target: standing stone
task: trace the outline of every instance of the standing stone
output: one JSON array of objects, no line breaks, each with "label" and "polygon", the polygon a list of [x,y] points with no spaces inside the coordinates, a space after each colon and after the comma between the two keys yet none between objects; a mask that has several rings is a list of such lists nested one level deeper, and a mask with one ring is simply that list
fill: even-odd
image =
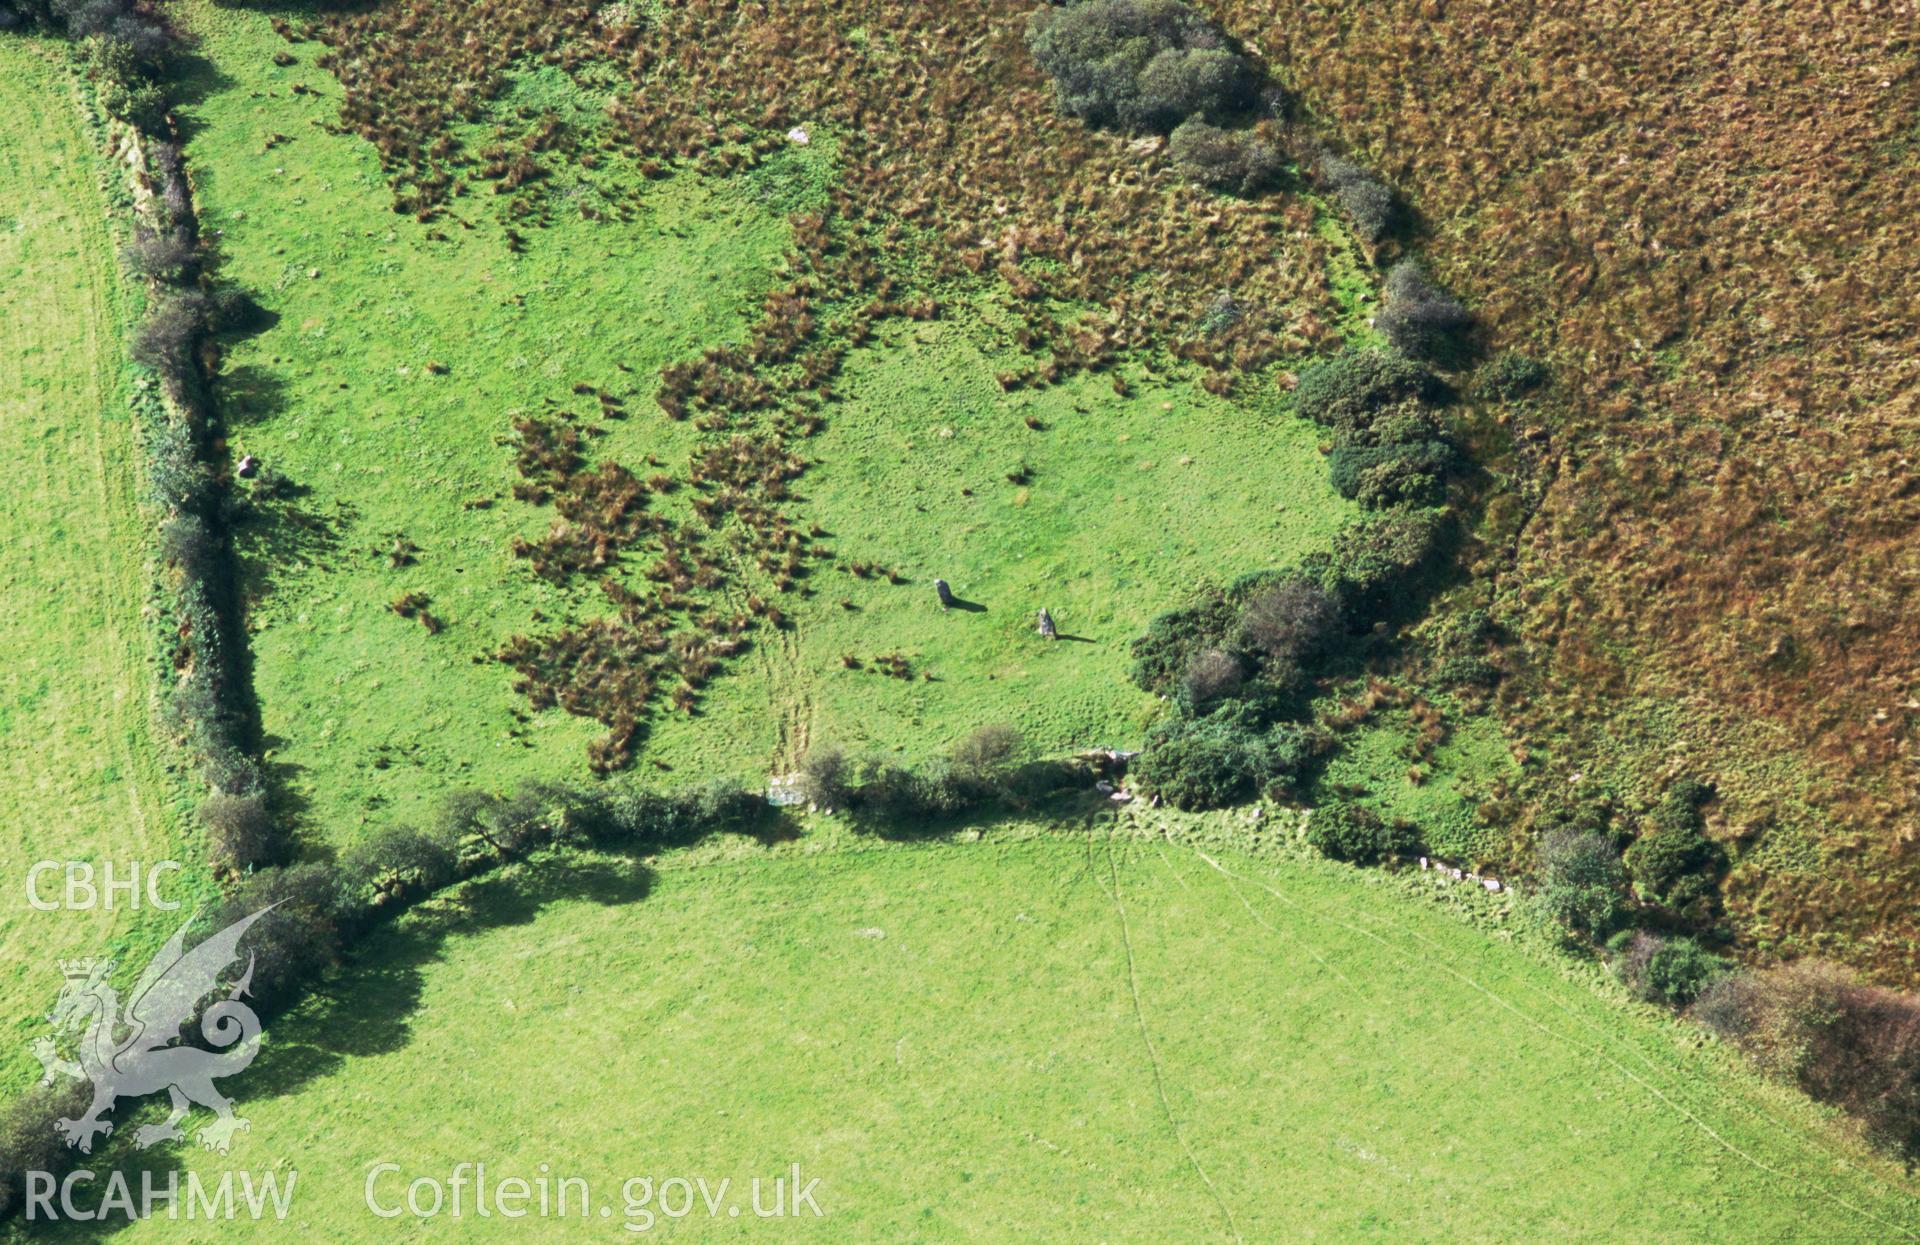
[{"label": "standing stone", "polygon": [[1055,623],[1050,613],[1046,608],[1042,607],[1038,612],[1037,619],[1037,629],[1040,636],[1045,639],[1050,640],[1055,639],[1057,635]]},{"label": "standing stone", "polygon": [[943,579],[936,579],[933,586],[942,609],[950,608],[955,602],[954,596],[947,582]]}]

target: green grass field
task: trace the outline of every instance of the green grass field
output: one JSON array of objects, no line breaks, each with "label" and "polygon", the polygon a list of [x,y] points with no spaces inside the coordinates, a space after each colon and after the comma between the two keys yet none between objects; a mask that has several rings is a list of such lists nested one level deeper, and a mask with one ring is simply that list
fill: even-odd
[{"label": "green grass field", "polygon": [[[798,605],[793,633],[761,651],[755,674],[718,684],[701,718],[662,725],[656,742],[669,757],[699,757],[707,770],[791,762],[813,741],[919,759],[983,722],[1012,722],[1036,749],[1057,752],[1135,742],[1157,703],[1128,680],[1129,644],[1155,614],[1181,603],[1204,585],[1294,558],[1328,539],[1353,508],[1329,488],[1311,427],[1280,414],[1260,394],[1240,404],[1208,395],[1196,385],[1129,370],[1132,397],[1117,399],[1107,377],[1081,376],[1039,391],[1001,392],[993,378],[1014,356],[988,321],[967,323],[964,311],[951,321],[896,327],[880,347],[854,354],[827,429],[808,444],[819,463],[799,484],[805,512],[822,516],[837,551],[903,572],[907,584],[857,579],[835,564],[814,578],[816,595]],[[870,659],[897,651],[910,661],[915,676],[904,681],[875,671]],[[943,612],[934,599],[932,580],[945,577],[967,607]],[[1051,611],[1063,638],[1048,644],[1035,633],[1035,612]],[[766,742],[742,756],[741,739]]]},{"label": "green grass field", "polygon": [[[24,1050],[60,985],[57,958],[149,948],[167,915],[121,909],[47,912],[30,908],[25,882],[31,865],[41,860],[112,862],[123,871],[134,861],[197,860],[200,849],[180,843],[185,784],[162,766],[152,734],[153,667],[143,618],[148,537],[136,502],[140,473],[124,339],[139,296],[118,275],[104,188],[108,165],[84,125],[81,103],[55,47],[11,37],[0,41],[0,290],[8,291],[8,312],[0,318],[0,356],[10,369],[0,390],[0,537],[6,548],[0,590],[0,787],[8,795],[0,835],[0,934],[8,952],[0,968],[0,1085],[11,1088],[37,1067]],[[198,868],[174,879],[165,898],[190,900],[208,885]],[[43,879],[41,898],[61,899],[58,873]]]},{"label": "green grass field", "polygon": [[[795,1162],[819,1182],[820,1219],[689,1218],[670,1224],[674,1239],[820,1241],[1663,1241],[1898,1241],[1920,1232],[1914,1189],[1787,1092],[1758,1081],[1722,1050],[1565,963],[1515,946],[1491,899],[1475,924],[1428,900],[1462,897],[1280,851],[1249,855],[1206,839],[1161,838],[1145,819],[1064,832],[1005,826],[976,841],[894,846],[847,842],[829,828],[773,852],[711,845],[651,861],[555,860],[412,916],[357,972],[269,1033],[270,1054],[229,1085],[254,1125],[225,1160],[191,1148],[178,1160],[208,1177],[228,1167],[299,1171],[290,1223],[317,1239],[621,1239],[623,1177],[767,1177]],[[362,1202],[371,1165],[400,1164],[376,1190],[383,1204],[473,1158],[498,1176],[579,1175],[614,1214],[580,1223],[464,1219],[375,1221]],[[235,1239],[244,1227],[153,1221],[124,1236],[131,1241]]]},{"label": "green grass field", "polygon": [[[685,178],[657,188],[640,225],[572,223],[542,233],[517,257],[497,224],[432,242],[427,227],[394,213],[372,147],[320,127],[338,116],[338,85],[310,64],[316,44],[287,45],[257,13],[195,5],[184,8],[204,43],[205,97],[186,110],[197,130],[188,152],[206,225],[222,230],[229,274],[279,319],[231,350],[224,396],[235,421],[234,443],[305,489],[245,540],[256,685],[274,759],[320,835],[349,842],[369,820],[414,817],[446,788],[584,771],[585,745],[601,728],[554,712],[520,730],[511,714],[525,707],[505,666],[473,660],[570,605],[566,594],[542,584],[508,551],[511,538],[544,530],[547,516],[512,498],[511,421],[584,380],[635,394],[635,417],[597,448],[610,457],[684,459],[692,433],[651,413],[652,378],[660,366],[738,333],[787,237],[784,224],[744,197]],[[436,637],[387,608],[404,591],[425,591],[448,629]],[[419,546],[416,565],[395,571],[383,555],[397,533]],[[301,63],[277,68],[270,58],[284,49]],[[477,497],[499,499],[485,511],[462,505]],[[292,136],[263,155],[271,134]]]},{"label": "green grass field", "polygon": [[[596,459],[684,463],[692,432],[660,418],[650,402],[659,366],[740,336],[786,245],[776,175],[707,180],[687,173],[647,188],[638,224],[594,223],[560,212],[513,254],[486,198],[455,203],[474,230],[395,215],[371,146],[321,127],[337,115],[339,86],[310,64],[317,45],[285,43],[255,12],[187,5],[207,68],[190,87],[191,160],[205,220],[222,231],[228,274],[279,318],[271,328],[233,346],[226,370],[237,445],[307,490],[243,543],[252,584],[255,678],[274,758],[315,837],[348,842],[367,826],[420,817],[447,787],[585,772],[586,745],[602,728],[552,711],[523,722],[510,670],[482,659],[512,634],[604,610],[590,584],[564,591],[540,583],[507,551],[511,537],[542,532],[550,515],[511,498],[510,422],[584,381],[628,395],[631,415],[593,444]],[[1276,563],[1322,542],[1350,510],[1327,486],[1313,435],[1266,392],[1228,403],[1180,376],[1131,372],[1134,396],[1117,398],[1105,377],[1084,377],[1038,392],[1002,393],[993,377],[1018,361],[1008,334],[963,302],[942,322],[893,326],[850,358],[824,432],[805,446],[817,465],[798,483],[798,514],[825,527],[838,560],[812,579],[813,596],[785,601],[797,626],[771,634],[706,691],[696,717],[658,713],[643,757],[686,773],[759,775],[786,767],[811,739],[926,756],[982,722],[1013,721],[1048,751],[1137,740],[1152,702],[1126,682],[1127,644],[1151,616],[1203,585]],[[424,591],[447,629],[435,637],[387,608],[403,591]],[[915,667],[911,683],[841,663],[898,652]],[[911,584],[855,580],[840,568],[853,559],[895,566]],[[1033,611],[1045,605],[1073,639],[1045,646],[1033,636]],[[939,612],[930,582],[939,576],[982,611]],[[398,534],[421,548],[416,565],[395,571],[381,554]],[[554,94],[553,75],[539,74],[515,92]]]}]

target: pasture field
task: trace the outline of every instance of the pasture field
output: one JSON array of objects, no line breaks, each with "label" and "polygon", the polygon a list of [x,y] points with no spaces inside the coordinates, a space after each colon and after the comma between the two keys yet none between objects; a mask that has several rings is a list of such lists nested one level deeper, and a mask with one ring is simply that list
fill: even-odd
[{"label": "pasture field", "polygon": [[[502,229],[448,230],[445,243],[426,238],[427,227],[393,213],[372,147],[324,129],[340,109],[333,78],[309,65],[317,45],[286,43],[259,13],[196,4],[182,8],[205,43],[188,153],[206,226],[220,231],[229,277],[254,294],[276,322],[230,348],[222,390],[237,452],[252,452],[299,490],[242,535],[257,690],[273,760],[313,828],[349,842],[369,820],[416,817],[447,788],[583,771],[586,745],[600,729],[556,712],[524,722],[511,671],[487,658],[511,635],[578,604],[536,579],[508,548],[515,535],[536,536],[547,520],[512,496],[511,422],[584,380],[634,391],[636,418],[608,438],[603,450],[684,458],[692,439],[684,426],[644,415],[659,366],[738,332],[786,238],[782,221],[741,196],[685,178],[658,188],[637,225],[571,223],[540,234],[524,256],[513,253]],[[388,608],[404,592],[424,592],[447,629],[437,636]],[[398,538],[418,547],[411,565],[395,569],[386,555]]]},{"label": "pasture field", "polygon": [[[1920,1201],[1895,1168],[1861,1150],[1802,1100],[1760,1081],[1693,1030],[1625,1000],[1592,973],[1517,945],[1501,904],[1266,848],[1236,851],[1219,816],[1204,835],[1166,835],[1153,814],[1066,829],[1007,824],[965,842],[851,843],[829,825],[777,850],[707,845],[647,861],[554,857],[416,912],[333,989],[269,1031],[268,1055],[229,1085],[254,1125],[227,1159],[187,1147],[177,1161],[207,1177],[234,1165],[300,1173],[287,1224],[152,1222],[128,1229],[124,1241],[338,1238],[622,1240],[624,1177],[731,1179],[743,1207],[748,1179],[800,1168],[819,1182],[820,1218],[656,1220],[678,1240],[956,1241],[1202,1241],[1897,1241],[1920,1233]],[[383,1206],[404,1198],[404,1182],[483,1157],[492,1176],[579,1175],[612,1216],[565,1223],[463,1218],[374,1220],[362,1200],[372,1165],[399,1164],[374,1190]]]},{"label": "pasture field", "polygon": [[[228,276],[259,298],[274,323],[230,346],[223,382],[236,451],[256,454],[294,488],[243,535],[256,681],[274,764],[312,835],[349,842],[367,826],[420,818],[446,788],[586,772],[587,745],[603,728],[554,710],[530,714],[509,669],[489,658],[511,636],[606,613],[597,591],[541,583],[508,546],[545,530],[550,513],[513,497],[512,420],[574,404],[579,382],[618,394],[628,417],[595,426],[589,457],[646,471],[684,463],[699,434],[661,416],[652,401],[660,366],[735,340],[779,276],[788,208],[808,201],[831,170],[831,132],[811,150],[729,178],[687,172],[643,186],[634,223],[562,213],[513,244],[485,196],[430,226],[394,212],[373,146],[328,126],[340,111],[340,86],[311,63],[320,45],[284,41],[258,12],[189,4],[204,66],[188,85],[189,155],[205,220],[221,231]],[[1312,431],[1291,417],[1271,380],[1229,400],[1202,391],[1187,367],[1122,365],[1132,391],[1117,396],[1110,377],[1082,374],[1045,388],[1003,392],[995,376],[1024,363],[990,299],[925,322],[893,322],[849,356],[795,492],[796,514],[821,528],[836,557],[780,603],[792,626],[753,633],[747,653],[704,690],[694,715],[656,710],[638,763],[688,773],[757,775],[789,766],[811,739],[925,757],[982,722],[1012,721],[1045,751],[1136,741],[1154,702],[1126,682],[1127,645],[1151,617],[1202,586],[1284,561],[1321,544],[1353,509],[1330,489]],[[593,101],[576,82],[544,70],[523,74],[502,98],[591,115]],[[444,629],[435,635],[389,608],[405,592],[423,592]],[[1046,646],[1033,635],[1034,611],[1046,606],[1071,638]],[[931,582],[938,576],[977,609],[937,610]],[[851,562],[884,564],[906,582],[846,574]],[[904,658],[905,680],[878,672],[875,658]],[[399,540],[413,548],[402,568],[386,555]]]},{"label": "pasture field", "polygon": [[[178,829],[188,819],[186,783],[165,765],[153,733],[153,644],[143,621],[149,540],[138,505],[140,478],[132,373],[123,346],[140,294],[120,278],[108,221],[108,164],[86,127],[80,98],[58,47],[12,37],[0,43],[0,287],[8,291],[8,313],[0,319],[0,496],[0,541],[6,548],[0,588],[0,786],[7,794],[0,844],[0,937],[8,950],[0,973],[0,1085],[10,1090],[38,1069],[24,1049],[60,985],[56,959],[87,954],[138,955],[172,931],[166,914],[126,909],[41,912],[30,907],[24,881],[36,861],[186,861],[190,871],[172,878],[165,897],[187,902],[210,887]],[[59,873],[45,880],[42,898],[60,899]]]}]

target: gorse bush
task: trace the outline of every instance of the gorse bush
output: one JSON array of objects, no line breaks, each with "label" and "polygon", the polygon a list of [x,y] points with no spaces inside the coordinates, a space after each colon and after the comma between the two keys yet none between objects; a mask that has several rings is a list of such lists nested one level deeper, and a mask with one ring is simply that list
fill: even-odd
[{"label": "gorse bush", "polygon": [[1398,201],[1388,185],[1359,164],[1334,155],[1323,155],[1317,163],[1317,175],[1344,211],[1356,235],[1369,246],[1376,245],[1395,231],[1399,224],[1400,212]]},{"label": "gorse bush", "polygon": [[1714,978],[1728,970],[1730,964],[1724,958],[1707,950],[1691,938],[1676,938],[1664,942],[1648,959],[1640,984],[1644,996],[1674,1006],[1684,1006],[1694,1001],[1700,993]]},{"label": "gorse bush", "polygon": [[1407,398],[1369,410],[1362,416],[1341,421],[1335,428],[1335,446],[1376,447],[1447,441],[1446,423],[1437,409],[1418,398]]},{"label": "gorse bush", "polygon": [[1243,196],[1255,195],[1278,184],[1286,164],[1278,150],[1252,131],[1225,130],[1192,116],[1174,129],[1168,141],[1168,154],[1179,173],[1207,188]]},{"label": "gorse bush", "polygon": [[1447,533],[1446,514],[1440,510],[1399,507],[1365,516],[1336,535],[1330,550],[1303,558],[1301,569],[1339,601],[1343,612],[1350,620],[1385,620],[1403,612],[1421,595],[1419,580],[1435,567]]},{"label": "gorse bush", "polygon": [[293,1002],[321,972],[336,965],[349,937],[366,923],[351,901],[351,880],[334,864],[315,861],[257,870],[242,878],[216,913],[204,921],[203,936],[271,906],[249,931],[245,946],[254,959],[249,994],[264,1015]]},{"label": "gorse bush", "polygon": [[1479,380],[1480,389],[1489,396],[1502,401],[1513,401],[1542,386],[1548,378],[1549,372],[1545,364],[1518,352],[1504,352],[1483,367]]},{"label": "gorse bush", "polygon": [[[1314,575],[1304,570],[1248,575],[1223,591],[1211,591],[1195,604],[1158,615],[1132,644],[1134,682],[1144,689],[1194,708],[1227,693],[1228,685],[1237,682],[1240,696],[1264,699],[1275,709],[1296,694],[1304,677],[1303,664],[1335,647],[1345,630],[1337,599]],[[1200,660],[1211,649],[1219,655]]]},{"label": "gorse bush", "polygon": [[1426,641],[1430,663],[1430,679],[1438,686],[1455,689],[1482,689],[1497,683],[1502,672],[1486,654],[1498,630],[1487,610],[1472,609],[1452,612],[1436,620],[1427,630]]},{"label": "gorse bush", "polygon": [[1208,302],[1207,309],[1200,322],[1200,332],[1207,336],[1219,336],[1230,331],[1245,319],[1246,306],[1229,291],[1220,291]]},{"label": "gorse bush", "polygon": [[1377,327],[1394,347],[1409,356],[1446,363],[1458,361],[1467,348],[1467,335],[1474,321],[1465,306],[1439,285],[1426,272],[1418,260],[1406,259],[1395,265],[1384,283]]},{"label": "gorse bush", "polygon": [[1592,830],[1568,826],[1555,830],[1542,841],[1539,850],[1541,883],[1538,895],[1546,911],[1569,931],[1595,939],[1605,938],[1621,925],[1628,911],[1626,899],[1627,874],[1616,848],[1602,835]]},{"label": "gorse bush", "polygon": [[1294,783],[1323,753],[1323,738],[1305,727],[1288,722],[1264,727],[1255,714],[1228,710],[1198,718],[1170,717],[1157,724],[1129,771],[1138,786],[1181,809],[1195,810],[1226,807],[1274,783]]},{"label": "gorse bush", "polygon": [[1349,445],[1336,448],[1329,457],[1329,477],[1337,492],[1373,510],[1400,505],[1427,506],[1437,504],[1443,497],[1446,475],[1455,461],[1451,447],[1437,440],[1377,445]]},{"label": "gorse bush", "polygon": [[1030,19],[1026,41],[1038,64],[1053,80],[1060,109],[1095,125],[1166,132],[1195,115],[1218,123],[1253,106],[1259,85],[1259,73],[1208,19],[1176,0],[1081,0],[1077,3],[1042,8]]},{"label": "gorse bush", "polygon": [[1244,740],[1237,733],[1182,719],[1171,719],[1155,731],[1129,770],[1138,786],[1178,808],[1193,810],[1224,807],[1249,796],[1259,777],[1257,763]]},{"label": "gorse bush", "polygon": [[1338,431],[1366,425],[1377,412],[1410,400],[1433,401],[1443,396],[1443,387],[1430,370],[1417,361],[1391,352],[1371,350],[1348,350],[1308,365],[1300,371],[1294,393],[1295,411],[1302,417]]},{"label": "gorse bush", "polygon": [[1690,924],[1704,929],[1719,917],[1719,878],[1728,865],[1724,849],[1705,835],[1701,805],[1711,798],[1711,791],[1696,782],[1682,782],[1668,792],[1647,820],[1642,833],[1624,855],[1636,891],[1644,901],[1665,907]]},{"label": "gorse bush", "polygon": [[1621,981],[1642,1000],[1680,1007],[1691,1004],[1713,980],[1730,969],[1729,963],[1690,938],[1667,939],[1641,930],[1623,931],[1608,942],[1609,966]]},{"label": "gorse bush", "polygon": [[1304,836],[1308,844],[1329,858],[1359,864],[1371,864],[1391,856],[1405,855],[1418,849],[1417,836],[1403,824],[1386,822],[1372,810],[1356,804],[1344,803],[1324,806],[1313,811],[1306,824]]},{"label": "gorse bush", "polygon": [[1236,616],[1235,604],[1222,593],[1213,593],[1194,605],[1165,612],[1152,620],[1144,633],[1132,642],[1131,651],[1133,659],[1130,674],[1134,683],[1146,691],[1165,696],[1175,692],[1194,655],[1201,647],[1220,642]]}]

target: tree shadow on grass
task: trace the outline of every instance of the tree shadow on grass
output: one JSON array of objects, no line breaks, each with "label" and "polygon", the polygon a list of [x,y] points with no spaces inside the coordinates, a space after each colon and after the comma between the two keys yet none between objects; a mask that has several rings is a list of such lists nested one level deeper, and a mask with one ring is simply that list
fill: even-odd
[{"label": "tree shadow on grass", "polygon": [[[223,421],[228,431],[261,423],[286,410],[286,380],[273,370],[248,363],[227,369],[216,379],[215,388]],[[261,306],[256,321],[264,328],[278,321],[279,315]]]},{"label": "tree shadow on grass", "polygon": [[[462,885],[414,908],[401,923],[375,932],[292,1011],[270,1022],[257,1059],[247,1070],[218,1082],[242,1116],[254,1116],[259,1104],[286,1096],[341,1069],[349,1059],[396,1053],[413,1038],[410,1018],[424,994],[425,968],[443,958],[449,942],[497,928],[529,924],[554,901],[585,900],[612,907],[642,900],[652,891],[654,873],[635,858],[550,852]],[[196,1110],[183,1124],[186,1139],[139,1152],[130,1143],[139,1124],[158,1121],[166,1114],[164,1097],[140,1103],[121,1102],[108,1148],[85,1164],[101,1174],[93,1189],[104,1189],[105,1169],[119,1170],[135,1192],[144,1177],[165,1188],[168,1173],[184,1173],[181,1154],[198,1143],[194,1133],[208,1122],[206,1112]],[[90,1225],[89,1239],[102,1230],[115,1232],[128,1221],[113,1219]],[[239,1155],[249,1141],[244,1135],[235,1141],[234,1165],[248,1165]]]},{"label": "tree shadow on grass", "polygon": [[[169,102],[175,108],[196,106],[236,85],[235,81],[208,58],[193,50],[189,49],[175,54],[168,59],[167,83]],[[175,120],[183,142],[192,139],[194,129],[189,118],[176,114]]]},{"label": "tree shadow on grass", "polygon": [[299,485],[285,484],[277,496],[249,498],[247,513],[234,529],[234,542],[242,596],[251,606],[270,594],[284,579],[309,564],[323,564],[344,546],[343,534],[351,525],[357,513],[351,505],[338,503],[331,513],[301,504],[311,490]]},{"label": "tree shadow on grass", "polygon": [[233,1083],[236,1098],[253,1101],[283,1096],[341,1068],[348,1058],[391,1054],[405,1048],[412,1038],[411,1017],[423,994],[426,967],[443,959],[449,942],[497,928],[530,924],[551,902],[583,899],[612,907],[642,900],[652,891],[653,872],[636,860],[554,853],[466,884],[414,909],[401,924],[372,935],[361,954],[355,955],[296,1008],[273,1025],[261,1060]]}]

